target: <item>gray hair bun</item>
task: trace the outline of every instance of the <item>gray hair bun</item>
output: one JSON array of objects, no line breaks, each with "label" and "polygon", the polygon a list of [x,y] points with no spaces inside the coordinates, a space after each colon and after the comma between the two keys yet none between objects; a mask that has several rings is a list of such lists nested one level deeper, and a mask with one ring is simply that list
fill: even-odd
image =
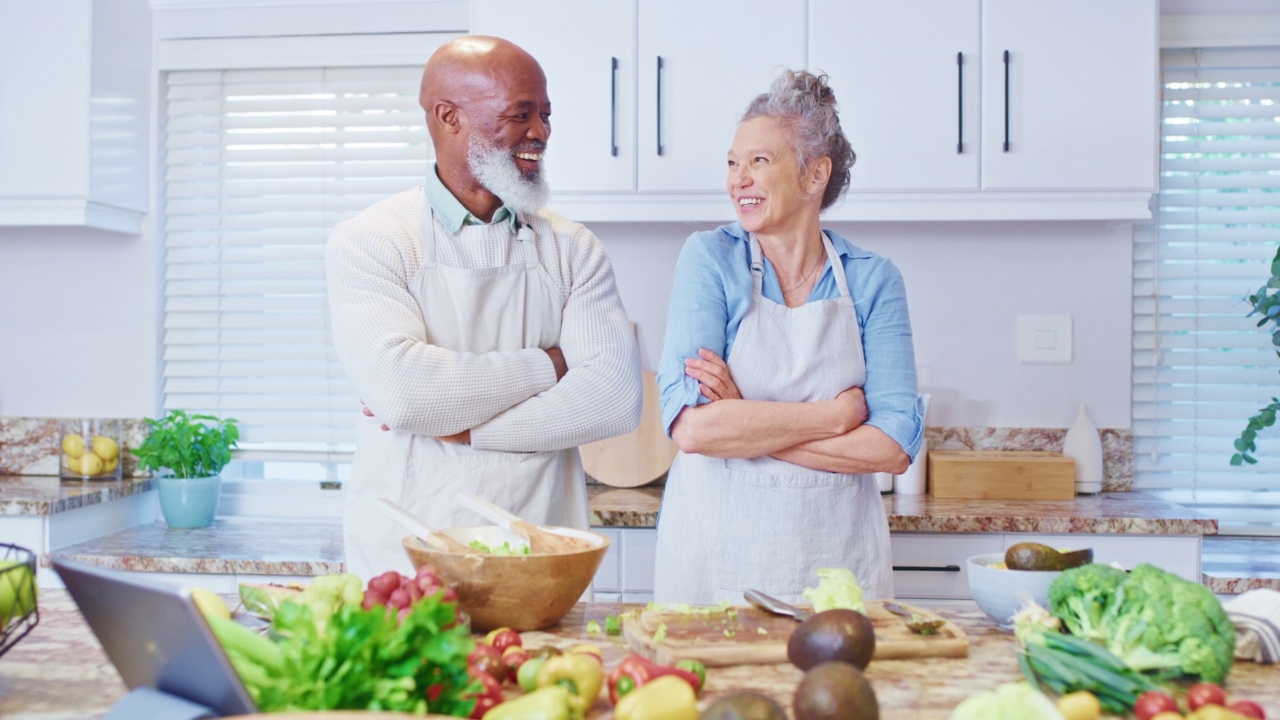
[{"label": "gray hair bun", "polygon": [[772,85],[769,91],[756,97],[748,106],[742,118],[743,122],[761,116],[782,119],[792,131],[792,140],[802,174],[808,171],[809,164],[824,157],[830,158],[832,165],[831,175],[823,195],[821,209],[825,210],[836,202],[850,185],[850,169],[856,160],[856,156],[840,125],[835,94],[828,84],[828,75],[816,75],[807,71],[786,70]]}]

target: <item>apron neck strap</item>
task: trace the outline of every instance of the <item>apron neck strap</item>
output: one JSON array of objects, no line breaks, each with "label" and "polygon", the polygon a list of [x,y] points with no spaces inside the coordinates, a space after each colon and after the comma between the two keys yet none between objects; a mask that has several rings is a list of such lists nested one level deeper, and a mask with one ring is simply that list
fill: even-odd
[{"label": "apron neck strap", "polygon": [[753,281],[753,296],[758,297],[762,295],[763,273],[763,261],[761,248],[757,238],[754,234],[749,234],[750,261],[750,265]]},{"label": "apron neck strap", "polygon": [[823,245],[828,257],[834,278],[837,284],[841,297],[851,297],[847,276],[840,258],[826,232],[822,231],[822,237]]},{"label": "apron neck strap", "polygon": [[[822,238],[823,245],[833,272],[841,297],[851,297],[847,277],[839,256],[825,231],[822,231]],[[753,279],[753,290],[755,296],[762,295],[763,271],[762,251],[758,240],[754,234],[749,234],[750,256],[750,266]]]}]

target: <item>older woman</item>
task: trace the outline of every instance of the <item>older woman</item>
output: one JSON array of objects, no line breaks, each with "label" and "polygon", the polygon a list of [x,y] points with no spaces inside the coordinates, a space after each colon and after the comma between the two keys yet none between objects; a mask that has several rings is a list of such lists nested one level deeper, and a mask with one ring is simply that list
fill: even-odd
[{"label": "older woman", "polygon": [[851,568],[869,598],[893,597],[888,526],[873,472],[903,473],[920,444],[922,433],[911,333],[902,278],[892,263],[821,227],[819,217],[846,190],[855,154],[840,128],[835,98],[824,76],[789,71],[748,106],[729,150],[727,188],[739,222],[690,236],[678,261],[659,376],[664,423],[681,450],[669,474],[659,524],[654,598],[661,602],[738,602],[749,588],[795,601],[821,567]]}]

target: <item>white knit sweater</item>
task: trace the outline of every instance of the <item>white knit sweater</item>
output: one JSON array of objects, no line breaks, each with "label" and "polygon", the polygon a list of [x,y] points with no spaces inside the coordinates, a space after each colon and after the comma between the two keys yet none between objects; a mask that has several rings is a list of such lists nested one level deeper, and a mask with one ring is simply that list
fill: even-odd
[{"label": "white knit sweater", "polygon": [[[337,226],[326,245],[326,268],[333,337],[340,359],[363,401],[381,421],[394,429],[439,437],[470,429],[473,448],[519,452],[559,450],[629,432],[639,424],[641,396],[638,354],[632,330],[616,288],[612,267],[599,240],[586,228],[546,209],[528,219],[536,233],[537,257],[564,297],[559,346],[570,370],[558,383],[550,357],[540,349],[474,354],[428,345],[421,311],[407,286],[421,266],[420,222],[424,199],[421,186],[380,201],[356,217]],[[436,258],[441,264],[474,270],[519,262],[514,237],[464,244],[436,222]]]}]

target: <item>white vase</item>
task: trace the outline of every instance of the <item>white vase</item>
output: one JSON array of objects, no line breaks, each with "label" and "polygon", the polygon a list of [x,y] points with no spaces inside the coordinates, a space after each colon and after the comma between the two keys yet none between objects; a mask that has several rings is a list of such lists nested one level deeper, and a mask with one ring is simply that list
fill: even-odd
[{"label": "white vase", "polygon": [[1076,420],[1068,430],[1064,438],[1063,453],[1073,459],[1075,464],[1075,489],[1078,494],[1095,494],[1102,491],[1103,457],[1101,440],[1098,431],[1086,414],[1086,406],[1081,402]]}]

